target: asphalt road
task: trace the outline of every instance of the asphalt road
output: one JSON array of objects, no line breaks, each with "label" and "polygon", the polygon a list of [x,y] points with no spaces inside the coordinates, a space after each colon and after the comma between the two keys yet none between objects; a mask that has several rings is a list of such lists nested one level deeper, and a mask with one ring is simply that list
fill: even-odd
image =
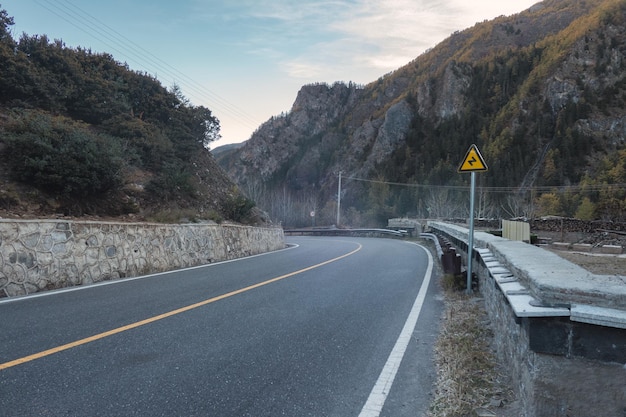
[{"label": "asphalt road", "polygon": [[428,407],[434,380],[432,351],[442,307],[435,284],[426,250],[413,243],[389,239],[323,238],[288,238],[296,247],[264,255],[192,269],[0,302],[0,416],[340,416],[422,416]]}]

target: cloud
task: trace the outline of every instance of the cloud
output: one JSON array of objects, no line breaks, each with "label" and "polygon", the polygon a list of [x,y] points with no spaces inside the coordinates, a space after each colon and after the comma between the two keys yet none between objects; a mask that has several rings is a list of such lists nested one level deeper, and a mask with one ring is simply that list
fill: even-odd
[{"label": "cloud", "polygon": [[452,21],[455,15],[446,5],[440,2],[408,0],[394,0],[382,2],[377,0],[361,0],[349,2],[327,2],[300,10],[295,19],[290,21],[293,17],[285,8],[281,14],[283,21],[297,24],[298,28],[307,28],[323,40],[318,40],[314,37],[294,56],[288,56],[282,63],[289,77],[308,78],[314,75],[325,81],[341,80],[347,81],[346,74],[362,75],[356,82],[368,82],[389,71],[404,65],[425,50],[443,39],[459,26],[460,22],[455,25]]},{"label": "cloud", "polygon": [[434,46],[454,32],[472,26],[477,22],[492,18],[502,14],[510,14],[521,11],[533,4],[533,0],[504,1],[500,0],[487,0],[468,2],[464,0],[437,1],[433,0],[370,0],[307,2],[282,1],[274,2],[259,15],[281,22],[287,42],[292,42],[301,48],[293,55],[288,53],[281,62],[288,76],[296,78],[317,78],[324,81],[345,80],[347,74],[363,74],[362,78],[353,81],[366,82],[407,63],[429,48]]},{"label": "cloud", "polygon": [[217,8],[211,0],[195,0],[198,12],[196,17],[204,19],[208,24],[220,26],[231,35],[237,34],[237,45],[232,37],[228,42],[249,54],[277,63],[286,76],[305,81],[330,81],[351,79],[358,82],[368,82],[389,71],[405,64],[462,26],[463,22],[455,22],[459,13],[459,5],[453,1],[417,0],[242,0],[235,2],[225,2]]}]

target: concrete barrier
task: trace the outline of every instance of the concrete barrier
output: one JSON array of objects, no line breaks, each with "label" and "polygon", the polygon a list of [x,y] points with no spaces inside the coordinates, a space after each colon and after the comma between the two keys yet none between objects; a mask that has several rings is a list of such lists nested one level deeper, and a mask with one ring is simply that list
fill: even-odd
[{"label": "concrete barrier", "polygon": [[[595,275],[549,251],[524,243],[509,241],[486,233],[475,232],[474,271],[478,276],[480,292],[484,295],[487,311],[495,329],[495,342],[500,359],[508,365],[523,411],[522,417],[548,416],[552,417],[583,416],[623,417],[626,409],[626,285],[626,277]],[[468,230],[454,225],[430,221],[431,231],[447,238],[467,260],[468,254]]]},{"label": "concrete barrier", "polygon": [[592,244],[574,243],[576,244],[572,244],[571,249],[574,251],[582,252],[586,252],[590,253],[593,249],[593,245]]},{"label": "concrete barrier", "polygon": [[558,250],[566,250],[564,251],[570,250],[571,246],[569,243],[563,242],[552,242],[551,245],[552,248]]},{"label": "concrete barrier", "polygon": [[284,236],[281,228],[261,228],[233,225],[199,224],[168,224],[95,222],[56,220],[0,220],[0,297],[23,295],[40,291],[171,270],[237,258],[284,248]]},{"label": "concrete barrier", "polygon": [[604,254],[622,254],[623,250],[622,246],[616,245],[602,245],[600,248],[600,252]]}]

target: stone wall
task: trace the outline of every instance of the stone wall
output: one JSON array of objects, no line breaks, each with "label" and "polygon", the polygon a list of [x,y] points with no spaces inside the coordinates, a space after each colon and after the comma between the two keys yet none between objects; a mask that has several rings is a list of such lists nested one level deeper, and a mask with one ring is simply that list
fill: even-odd
[{"label": "stone wall", "polygon": [[[556,417],[585,416],[623,417],[626,410],[626,307],[626,277],[614,277],[594,275],[545,250],[520,242],[514,242],[477,231],[474,238],[473,271],[477,276],[481,292],[493,327],[498,354],[509,370],[522,408],[522,417]],[[428,223],[434,233],[449,240],[463,256],[467,258],[468,229],[441,223]]]},{"label": "stone wall", "polygon": [[30,221],[0,220],[0,297],[23,295],[44,290],[54,289],[195,266],[276,250],[284,247],[283,231],[279,228],[261,228],[233,225],[197,224],[170,224],[94,222],[56,220],[34,220]]}]

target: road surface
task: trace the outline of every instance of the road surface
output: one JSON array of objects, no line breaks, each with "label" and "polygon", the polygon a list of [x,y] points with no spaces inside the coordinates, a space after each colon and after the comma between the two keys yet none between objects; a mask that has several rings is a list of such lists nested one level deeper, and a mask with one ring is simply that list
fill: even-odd
[{"label": "road surface", "polygon": [[442,306],[437,293],[436,277],[432,273],[432,259],[425,249],[413,243],[390,239],[289,237],[290,248],[264,255],[163,274],[0,301],[0,416],[360,416],[421,416],[428,409],[434,378],[432,352]]}]

